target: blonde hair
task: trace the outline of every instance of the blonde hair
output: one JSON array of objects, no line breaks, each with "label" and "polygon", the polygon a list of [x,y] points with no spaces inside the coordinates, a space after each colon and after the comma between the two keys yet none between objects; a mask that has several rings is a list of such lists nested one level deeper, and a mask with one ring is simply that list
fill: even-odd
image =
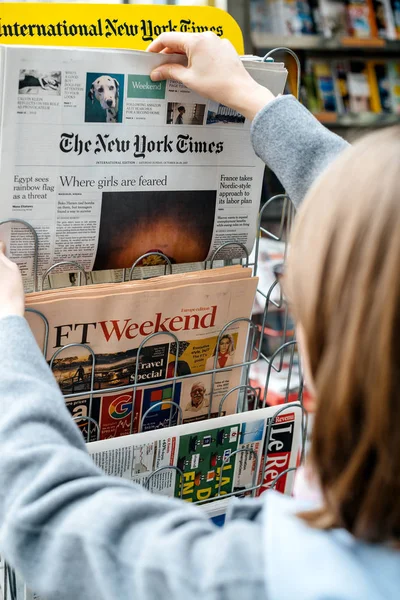
[{"label": "blonde hair", "polygon": [[229,341],[228,355],[232,355],[235,349],[233,336],[227,333],[224,333],[219,339],[218,343],[214,348],[214,350],[212,356],[214,356],[219,352],[219,348],[220,344],[223,339],[228,339]]},{"label": "blonde hair", "polygon": [[317,528],[343,527],[359,538],[373,542],[400,541],[400,181],[400,128],[396,127],[369,135],[341,155],[314,184],[298,214],[293,232],[285,285],[295,318],[301,325],[316,396],[316,411],[310,459],[322,489],[325,503],[323,508],[302,514],[303,518]]}]

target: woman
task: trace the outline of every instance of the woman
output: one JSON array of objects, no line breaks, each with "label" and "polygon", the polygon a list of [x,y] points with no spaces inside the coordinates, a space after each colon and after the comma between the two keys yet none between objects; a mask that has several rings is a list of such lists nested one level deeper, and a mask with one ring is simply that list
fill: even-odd
[{"label": "woman", "polygon": [[72,422],[56,384],[24,320],[23,291],[18,269],[0,254],[0,549],[11,564],[15,565],[30,585],[47,599],[111,599],[306,600],[378,600],[398,598],[400,586],[400,435],[397,428],[400,418],[400,234],[400,131],[396,130],[375,134],[348,150],[322,175],[321,170],[347,145],[321,127],[292,97],[276,99],[249,79],[231,45],[210,35],[164,34],[150,50],[185,51],[189,57],[189,67],[157,69],[156,80],[169,75],[254,119],[252,137],[256,151],[273,166],[297,204],[316,177],[296,224],[285,283],[296,319],[309,383],[313,388],[317,407],[311,457],[313,471],[321,489],[323,503],[309,507],[270,491],[259,499],[235,502],[225,528],[217,529],[196,506],[150,494],[124,480],[105,476],[92,464],[78,428]]},{"label": "woman", "polygon": [[235,349],[234,340],[231,334],[224,334],[220,339],[218,345],[218,356],[216,360],[217,346],[215,347],[212,355],[206,362],[205,369],[206,371],[211,370],[217,368],[223,368],[234,364],[233,358]]}]

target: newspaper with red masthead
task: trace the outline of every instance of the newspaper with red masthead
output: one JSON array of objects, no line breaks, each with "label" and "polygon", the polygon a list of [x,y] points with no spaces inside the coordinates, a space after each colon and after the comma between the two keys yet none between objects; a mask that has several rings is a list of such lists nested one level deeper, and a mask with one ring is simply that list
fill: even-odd
[{"label": "newspaper with red masthead", "polygon": [[[106,439],[139,431],[164,427],[179,422],[185,423],[232,413],[236,410],[237,392],[228,393],[241,383],[241,364],[245,356],[251,311],[258,279],[251,276],[251,268],[229,267],[204,272],[167,276],[154,280],[53,290],[27,295],[27,319],[39,345],[43,348],[72,415],[81,419],[82,428],[88,426],[88,416],[91,423],[89,440]],[[47,337],[44,319],[48,325]]]}]

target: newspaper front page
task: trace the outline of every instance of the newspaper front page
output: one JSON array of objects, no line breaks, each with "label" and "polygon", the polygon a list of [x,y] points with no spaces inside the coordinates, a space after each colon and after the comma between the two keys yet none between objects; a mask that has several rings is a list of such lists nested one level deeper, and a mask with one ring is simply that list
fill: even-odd
[{"label": "newspaper front page", "polygon": [[[86,271],[128,268],[145,253],[157,251],[166,255],[172,264],[204,262],[222,244],[235,240],[251,251],[254,241],[264,165],[255,155],[250,142],[250,123],[233,110],[199,96],[176,81],[152,82],[148,74],[161,62],[186,60],[181,56],[158,55],[145,52],[32,47],[4,46],[0,48],[2,88],[1,107],[0,219],[23,219],[34,227],[39,237],[39,274],[58,261],[71,260],[79,262]],[[29,231],[14,223],[3,227],[10,257],[18,262],[26,277],[31,275],[33,246]],[[282,93],[287,73],[281,64],[259,63],[248,58],[244,63],[254,78],[268,86],[275,94]],[[239,247],[225,247],[219,258],[243,255]],[[143,264],[148,266],[164,259],[154,255]]]},{"label": "newspaper front page", "polygon": [[[107,296],[101,288],[80,288],[81,294],[59,294],[54,291],[44,292],[42,300],[35,300],[39,295],[27,295],[27,308],[37,310],[47,320],[49,335],[45,345],[46,329],[42,318],[36,312],[27,312],[26,317],[40,348],[46,348],[46,357],[63,394],[74,396],[65,400],[73,417],[80,418],[82,427],[86,429],[91,418],[90,434],[84,429],[83,434],[91,440],[112,438],[143,430],[157,429],[180,422],[187,423],[236,412],[237,392],[226,394],[241,383],[242,364],[244,359],[248,334],[247,320],[237,321],[225,328],[230,321],[250,317],[258,280],[254,277],[234,280],[224,279],[210,283],[195,283],[167,288],[169,277],[160,280],[131,283],[132,291],[126,292],[126,284],[113,284],[111,293]],[[214,276],[220,278],[224,270],[218,269]],[[133,291],[139,285],[140,291]]]},{"label": "newspaper front page", "polygon": [[[114,439],[89,443],[87,449],[96,465],[103,469],[106,474],[122,477],[146,487],[153,492],[169,496],[181,497],[190,502],[200,502],[233,493],[246,493],[246,489],[257,486],[262,473],[265,481],[272,471],[271,465],[276,458],[276,451],[283,434],[278,427],[268,435],[268,423],[275,421],[276,408],[272,407],[216,419],[210,422],[196,423]],[[285,446],[287,469],[297,467],[301,441],[301,410],[299,406],[288,404],[287,409],[278,415],[279,425],[285,424],[287,441]],[[293,472],[281,481],[280,491],[290,494]],[[264,464],[269,452],[274,453],[273,458]],[[262,452],[269,439],[268,452]]]}]

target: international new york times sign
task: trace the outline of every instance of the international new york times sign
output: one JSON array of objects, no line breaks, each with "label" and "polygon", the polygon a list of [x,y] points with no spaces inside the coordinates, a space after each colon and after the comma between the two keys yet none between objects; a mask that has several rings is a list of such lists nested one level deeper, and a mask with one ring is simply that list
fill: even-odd
[{"label": "international new york times sign", "polygon": [[224,35],[223,25],[199,25],[191,19],[180,19],[176,24],[170,19],[165,22],[157,23],[153,20],[143,19],[134,24],[121,19],[99,18],[91,23],[70,22],[66,19],[51,23],[35,23],[7,22],[0,17],[0,37],[3,43],[7,43],[7,38],[60,38],[77,37],[86,38],[101,37],[106,38],[137,37],[146,42],[150,42],[163,32],[186,32],[195,33],[211,31],[220,37]]}]

